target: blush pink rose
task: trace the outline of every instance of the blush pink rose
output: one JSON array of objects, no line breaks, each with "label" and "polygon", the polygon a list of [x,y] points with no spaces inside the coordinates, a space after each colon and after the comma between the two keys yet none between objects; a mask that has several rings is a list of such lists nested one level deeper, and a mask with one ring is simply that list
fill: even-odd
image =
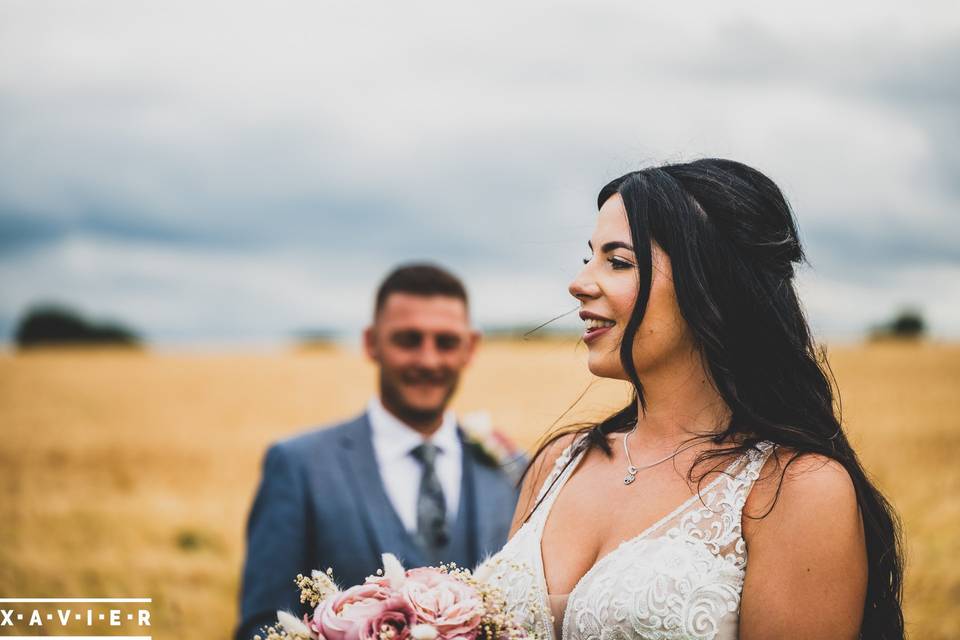
[{"label": "blush pink rose", "polygon": [[384,602],[397,595],[382,585],[367,583],[350,588],[330,598],[319,605],[314,613],[311,628],[326,640],[360,640],[361,629],[365,622],[383,611]]},{"label": "blush pink rose", "polygon": [[419,622],[433,626],[437,631],[439,640],[474,640],[478,633],[482,617],[485,611],[481,597],[474,588],[447,574],[431,568],[421,568],[408,571],[401,592],[412,608]]},{"label": "blush pink rose", "polygon": [[380,611],[369,618],[361,625],[359,634],[360,640],[407,640],[410,633],[410,628],[417,623],[414,611],[405,598],[397,595],[380,603]]}]

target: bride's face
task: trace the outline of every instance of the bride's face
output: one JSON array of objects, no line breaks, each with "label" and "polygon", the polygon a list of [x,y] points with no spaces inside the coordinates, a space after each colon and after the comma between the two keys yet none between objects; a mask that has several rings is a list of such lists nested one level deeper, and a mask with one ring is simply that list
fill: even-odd
[{"label": "bride's face", "polygon": [[[624,331],[638,296],[639,276],[626,211],[620,196],[616,194],[604,203],[598,215],[596,227],[588,245],[592,254],[585,262],[584,267],[569,287],[569,292],[581,302],[581,314],[586,328],[583,338],[589,349],[588,365],[591,372],[597,376],[629,380],[620,358],[619,351]],[[693,346],[692,338],[677,303],[669,257],[654,241],[651,246],[653,266],[652,282],[647,308],[632,346],[633,359],[640,377],[652,373],[675,359],[689,354]]]}]

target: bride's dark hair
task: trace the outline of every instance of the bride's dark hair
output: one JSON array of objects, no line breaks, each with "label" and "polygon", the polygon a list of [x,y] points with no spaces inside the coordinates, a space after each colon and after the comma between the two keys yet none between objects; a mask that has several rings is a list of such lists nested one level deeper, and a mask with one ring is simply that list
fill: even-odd
[{"label": "bride's dark hair", "polygon": [[899,523],[893,509],[869,479],[841,427],[824,353],[816,348],[794,286],[794,267],[805,261],[792,212],[780,189],[765,175],[741,163],[720,159],[704,159],[688,163],[667,165],[629,173],[605,185],[598,195],[598,208],[615,194],[621,195],[626,211],[639,270],[639,293],[620,346],[620,359],[636,391],[631,403],[602,422],[554,433],[542,444],[527,469],[556,440],[572,431],[585,433],[581,447],[612,454],[607,435],[631,429],[640,407],[646,408],[642,384],[632,357],[632,346],[647,307],[652,277],[651,240],[656,241],[670,259],[678,306],[695,339],[716,388],[732,412],[728,423],[708,436],[720,447],[700,455],[696,464],[748,451],[761,441],[772,441],[790,453],[779,477],[800,454],[820,454],[841,463],[853,481],[864,526],[869,573],[860,637],[872,640],[903,639],[904,627],[901,605],[903,568]]}]

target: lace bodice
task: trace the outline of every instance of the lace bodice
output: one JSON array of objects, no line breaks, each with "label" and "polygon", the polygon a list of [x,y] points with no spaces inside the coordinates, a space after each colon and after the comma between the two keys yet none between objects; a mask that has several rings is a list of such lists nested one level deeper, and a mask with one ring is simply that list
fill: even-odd
[{"label": "lace bodice", "polygon": [[561,454],[541,490],[539,507],[500,551],[481,566],[486,580],[493,581],[505,592],[511,614],[523,622],[540,640],[735,640],[738,634],[739,606],[748,553],[742,536],[741,517],[746,497],[774,445],[764,442],[729,465],[727,469],[669,514],[638,535],[626,541],[602,558],[577,582],[567,600],[559,639],[555,631],[550,608],[551,597],[557,609],[557,596],[548,596],[542,563],[541,540],[545,522],[556,497],[583,457],[582,449],[575,442]]}]

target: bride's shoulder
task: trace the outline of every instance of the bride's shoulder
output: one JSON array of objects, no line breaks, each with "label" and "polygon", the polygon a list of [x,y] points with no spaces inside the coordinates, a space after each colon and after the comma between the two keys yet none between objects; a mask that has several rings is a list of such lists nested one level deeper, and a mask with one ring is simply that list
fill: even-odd
[{"label": "bride's shoulder", "polygon": [[844,466],[836,460],[820,454],[800,452],[777,446],[765,463],[747,498],[745,507],[744,534],[748,539],[782,527],[790,528],[798,535],[829,535],[837,533],[842,528],[834,527],[825,532],[820,530],[823,523],[831,522],[839,514],[846,514],[851,533],[858,529],[859,519],[857,496],[853,480]]},{"label": "bride's shoulder", "polygon": [[[740,638],[782,637],[782,628],[772,634],[771,627],[781,623],[788,627],[849,629],[850,634],[842,637],[855,637],[866,592],[868,569],[865,536],[853,479],[841,463],[827,456],[779,450],[779,456],[769,459],[749,496],[742,520],[742,535],[750,552],[741,603]],[[814,622],[806,614],[798,620],[797,612],[810,612]],[[841,637],[835,632],[829,637]]]}]

